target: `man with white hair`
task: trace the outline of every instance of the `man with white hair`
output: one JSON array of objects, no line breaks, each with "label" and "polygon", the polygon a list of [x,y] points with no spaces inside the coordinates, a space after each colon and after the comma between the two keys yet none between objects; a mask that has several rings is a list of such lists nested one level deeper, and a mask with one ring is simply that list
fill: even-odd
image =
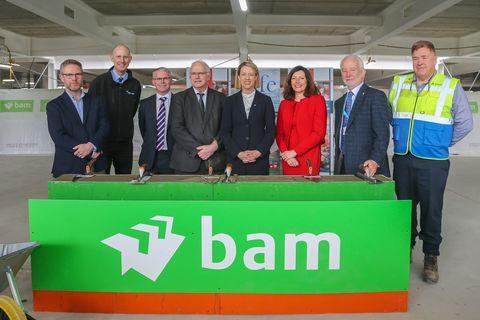
[{"label": "man with white hair", "polygon": [[206,174],[210,164],[216,172],[222,172],[225,168],[225,163],[226,155],[221,142],[219,135],[222,111],[225,100],[224,94],[208,88],[208,82],[210,78],[210,68],[204,61],[198,60],[193,62],[190,68],[190,79],[193,86],[175,95],[176,98],[172,109],[171,130],[175,143],[172,152],[170,167],[174,169],[177,174]]},{"label": "man with white hair", "polygon": [[342,79],[349,91],[335,102],[335,163],[334,174],[354,174],[359,171],[359,166],[362,166],[368,176],[379,174],[390,176],[389,166],[387,156],[387,149],[390,137],[390,122],[392,118],[392,112],[385,93],[369,86],[364,83],[366,73],[361,58],[355,55],[348,55],[342,59],[340,66]]}]

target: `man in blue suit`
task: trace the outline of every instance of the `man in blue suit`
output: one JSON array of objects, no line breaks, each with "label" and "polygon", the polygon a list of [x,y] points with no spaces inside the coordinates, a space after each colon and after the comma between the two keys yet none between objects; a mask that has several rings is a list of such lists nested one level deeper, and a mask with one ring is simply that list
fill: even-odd
[{"label": "man in blue suit", "polygon": [[366,72],[363,65],[363,61],[356,55],[349,55],[342,59],[340,66],[343,81],[348,88],[348,92],[335,102],[335,161],[334,174],[356,174],[361,164],[367,175],[382,174],[386,176],[391,176],[387,156],[387,149],[390,137],[390,124],[392,117],[392,112],[385,94],[381,91],[365,85],[364,81]]},{"label": "man in blue suit", "polygon": [[[47,103],[46,109],[48,128],[51,137],[55,145],[55,153],[52,173],[55,178],[63,174],[80,174],[85,173],[86,165],[90,159],[100,157],[103,141],[110,130],[102,100],[84,93],[82,89],[83,77],[83,71],[81,63],[71,58],[63,62],[60,67],[60,78],[65,87],[65,93]],[[95,172],[105,170],[105,165],[98,160]]]},{"label": "man in blue suit", "polygon": [[139,166],[146,166],[145,170],[149,171],[155,174],[172,174],[175,172],[170,167],[170,158],[174,143],[170,128],[171,118],[171,109],[175,98],[170,89],[172,78],[170,70],[164,67],[160,67],[153,71],[152,79],[152,83],[155,87],[157,93],[141,101],[140,104],[138,120],[139,126],[143,141],[139,158]]}]

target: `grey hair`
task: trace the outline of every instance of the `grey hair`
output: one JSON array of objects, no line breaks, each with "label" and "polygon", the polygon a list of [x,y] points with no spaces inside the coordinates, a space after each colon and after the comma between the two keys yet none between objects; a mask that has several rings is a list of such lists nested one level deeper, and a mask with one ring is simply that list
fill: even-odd
[{"label": "grey hair", "polygon": [[70,65],[77,65],[82,71],[83,73],[83,68],[81,63],[77,60],[73,59],[67,59],[61,63],[60,68],[59,67],[60,74],[64,74],[63,73],[65,66]]},{"label": "grey hair", "polygon": [[159,67],[155,69],[152,73],[152,76],[155,72],[159,71],[162,71],[167,73],[170,78],[172,77],[172,73],[171,72],[168,68],[164,67]]},{"label": "grey hair", "polygon": [[365,69],[364,66],[363,60],[357,55],[353,54],[351,54],[346,56],[341,60],[340,65],[340,69],[342,65],[346,60],[348,60],[352,59],[356,61],[358,66],[363,70]]},{"label": "grey hair", "polygon": [[198,64],[202,65],[205,71],[205,72],[210,73],[210,68],[209,66],[205,61],[201,60],[197,60],[192,63],[190,68],[191,68],[196,64]]}]

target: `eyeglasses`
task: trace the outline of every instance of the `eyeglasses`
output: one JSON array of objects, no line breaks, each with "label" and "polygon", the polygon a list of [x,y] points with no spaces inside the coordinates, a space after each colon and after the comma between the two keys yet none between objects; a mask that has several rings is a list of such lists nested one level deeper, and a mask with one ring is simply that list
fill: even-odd
[{"label": "eyeglasses", "polygon": [[83,76],[83,73],[62,73],[63,76],[70,79],[75,77],[79,77]]},{"label": "eyeglasses", "polygon": [[170,77],[165,77],[161,78],[152,78],[152,80],[163,82],[163,81],[167,81],[171,79]]},{"label": "eyeglasses", "polygon": [[207,72],[197,72],[193,73],[191,73],[189,74],[193,77],[199,76],[203,76],[207,74]]}]

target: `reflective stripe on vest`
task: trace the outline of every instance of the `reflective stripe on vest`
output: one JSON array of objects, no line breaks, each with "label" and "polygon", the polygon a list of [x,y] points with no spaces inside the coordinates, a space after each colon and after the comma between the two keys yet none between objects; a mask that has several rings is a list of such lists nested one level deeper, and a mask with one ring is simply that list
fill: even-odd
[{"label": "reflective stripe on vest", "polygon": [[395,77],[389,95],[389,99],[393,113],[393,128],[394,150],[395,154],[405,154],[409,152],[418,157],[429,159],[447,159],[449,155],[448,148],[451,142],[453,131],[453,121],[451,112],[455,88],[459,80],[437,73],[418,95],[416,85],[413,81],[413,73],[408,75]]}]

